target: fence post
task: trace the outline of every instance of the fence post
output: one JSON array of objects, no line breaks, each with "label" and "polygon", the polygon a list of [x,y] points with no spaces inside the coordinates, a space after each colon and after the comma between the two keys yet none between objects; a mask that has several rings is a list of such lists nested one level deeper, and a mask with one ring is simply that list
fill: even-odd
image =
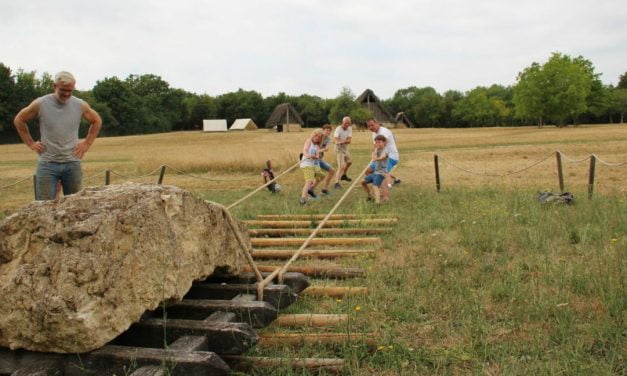
[{"label": "fence post", "polygon": [[592,153],[590,160],[589,174],[588,185],[588,198],[591,199],[593,194],[593,190],[595,173],[596,156]]},{"label": "fence post", "polygon": [[434,163],[435,169],[436,189],[439,194],[441,186],[440,181],[438,154],[434,154]]},{"label": "fence post", "polygon": [[105,185],[110,185],[110,171],[111,170],[107,169],[105,171]]},{"label": "fence post", "polygon": [[33,189],[35,200],[37,199],[37,188],[36,179],[36,175],[33,175]]},{"label": "fence post", "polygon": [[556,155],[557,165],[559,184],[561,194],[562,193],[564,192],[564,185],[563,172],[563,168],[561,156],[561,152],[560,151],[556,151]]},{"label": "fence post", "polygon": [[161,167],[160,174],[158,180],[158,184],[161,185],[163,181],[165,173],[166,167],[167,166],[163,165]]}]

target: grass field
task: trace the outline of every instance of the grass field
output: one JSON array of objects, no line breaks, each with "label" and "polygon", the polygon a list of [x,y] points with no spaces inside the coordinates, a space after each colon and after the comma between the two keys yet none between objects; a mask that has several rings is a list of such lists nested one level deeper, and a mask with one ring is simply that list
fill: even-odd
[{"label": "grass field", "polygon": [[[336,347],[312,346],[296,349],[282,347],[252,350],[251,354],[302,357],[341,357],[347,360],[347,375],[483,374],[492,375],[563,374],[602,375],[625,374],[625,259],[627,248],[627,165],[611,167],[597,161],[593,200],[587,200],[588,157],[592,152],[609,165],[627,161],[627,125],[550,128],[413,129],[395,131],[402,159],[397,173],[404,181],[393,189],[391,203],[377,207],[365,202],[365,192],[354,190],[337,212],[396,215],[400,220],[392,233],[384,236],[384,247],[375,258],[341,259],[332,264],[367,268],[368,278],[344,281],[315,281],[321,285],[344,284],[369,287],[370,295],[348,299],[308,298],[288,308],[287,313],[349,313],[350,323],[336,330],[375,334],[379,342],[374,350],[357,344]],[[232,203],[261,183],[260,171],[264,160],[272,159],[280,171],[294,164],[307,133],[280,134],[261,131],[240,133],[210,134],[194,132],[98,139],[84,161],[86,185],[103,184],[105,168],[113,170],[112,183],[124,182],[129,177],[152,174],[132,181],[156,182],[158,166],[169,165],[164,182],[194,191],[203,198],[225,204]],[[327,213],[341,192],[301,208],[297,201],[303,178],[298,170],[281,180],[284,189],[278,196],[262,191],[232,210],[241,219],[252,219],[256,214],[285,213]],[[35,157],[24,145],[0,145],[0,187],[28,177],[34,172]],[[558,191],[555,150],[563,151],[566,189],[574,193],[576,201],[572,206],[544,206],[535,201],[538,190]],[[32,180],[0,190],[0,218],[32,200]],[[371,147],[369,132],[355,132],[351,150],[355,163],[353,177],[366,166]],[[433,155],[437,152],[441,158],[442,192],[435,193]],[[267,374],[297,374],[288,369],[276,369]]]}]

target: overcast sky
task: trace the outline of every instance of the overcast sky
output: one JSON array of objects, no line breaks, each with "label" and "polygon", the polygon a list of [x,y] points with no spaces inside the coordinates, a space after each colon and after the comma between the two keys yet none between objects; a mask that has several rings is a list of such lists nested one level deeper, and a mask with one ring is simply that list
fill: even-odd
[{"label": "overcast sky", "polygon": [[533,62],[545,63],[555,50],[573,57],[580,55],[592,62],[604,83],[616,85],[620,75],[627,71],[627,6],[624,0],[420,0],[416,1],[322,0],[225,0],[221,1],[183,0],[109,0],[95,1],[73,0],[0,0],[0,62],[14,69],[52,73],[67,69],[76,75],[79,90],[91,89],[98,80],[114,76],[124,79],[131,74],[158,74],[173,87],[200,94],[217,95],[243,88],[268,96],[283,92],[296,95],[307,93],[325,98],[335,97],[345,85],[358,95],[369,87],[381,98],[390,98],[396,90],[412,86],[431,86],[441,93],[450,89],[466,91],[479,86],[514,84],[518,73]]}]

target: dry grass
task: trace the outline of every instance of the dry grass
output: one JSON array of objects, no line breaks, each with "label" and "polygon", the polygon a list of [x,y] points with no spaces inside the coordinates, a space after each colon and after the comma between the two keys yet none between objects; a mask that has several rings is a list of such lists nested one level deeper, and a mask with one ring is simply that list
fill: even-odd
[{"label": "dry grass", "polygon": [[[570,159],[583,159],[593,152],[606,162],[615,163],[627,160],[627,125],[602,125],[558,129],[530,127],[508,128],[436,129],[395,129],[402,160],[397,172],[407,184],[434,185],[433,153],[438,152],[442,159],[440,166],[443,187],[463,185],[520,186],[555,189],[557,182],[554,151],[560,150]],[[134,177],[152,173],[151,176],[133,180],[144,182],[156,181],[158,174],[154,171],[164,164],[173,168],[166,175],[165,182],[199,192],[215,189],[254,188],[261,180],[258,174],[265,160],[272,159],[278,171],[295,164],[301,148],[310,131],[278,134],[264,129],[252,132],[222,133],[185,132],[138,136],[99,138],[84,160],[85,185],[103,184],[105,168],[114,170],[113,183],[128,180],[124,177]],[[33,174],[37,157],[22,144],[0,146],[0,188]],[[607,193],[626,193],[627,179],[624,168],[610,168],[597,163],[595,191]],[[28,180],[13,187],[0,190],[0,212],[10,212],[32,200],[32,182]],[[576,163],[564,162],[566,188],[585,190],[588,173],[588,161]],[[370,152],[370,131],[355,131],[352,152],[356,162],[352,173],[357,173],[365,165]],[[300,185],[300,174],[292,174],[285,183]],[[545,161],[524,172],[511,174],[548,157]],[[188,174],[214,180],[201,180],[180,173]],[[482,174],[507,175],[503,177],[487,177]],[[326,160],[333,161],[335,155],[331,152]]]}]

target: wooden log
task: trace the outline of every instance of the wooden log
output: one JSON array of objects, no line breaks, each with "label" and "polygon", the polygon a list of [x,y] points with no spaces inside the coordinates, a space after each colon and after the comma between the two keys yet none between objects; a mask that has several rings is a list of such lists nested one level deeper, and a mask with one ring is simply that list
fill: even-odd
[{"label": "wooden log", "polygon": [[256,357],[233,355],[226,355],[222,358],[234,369],[245,372],[255,369],[262,369],[266,368],[275,369],[282,367],[289,366],[293,369],[300,369],[319,372],[323,371],[326,373],[338,374],[342,373],[346,362],[342,359],[332,358],[307,358],[301,359],[287,358]]},{"label": "wooden log", "polygon": [[179,338],[169,345],[168,347],[170,350],[193,351],[207,351],[209,347],[208,346],[208,340],[207,336],[203,335],[195,335],[193,336],[183,336]]},{"label": "wooden log", "polygon": [[[319,222],[310,220],[248,220],[243,222],[250,227],[275,228],[299,228],[316,227]],[[396,218],[371,218],[373,219],[349,220],[327,220],[324,225],[323,228],[340,227],[363,225],[368,225],[372,226],[379,225],[387,225],[396,224],[399,220]]]},{"label": "wooden log", "polygon": [[212,339],[201,345],[204,351],[232,354],[242,354],[257,342],[258,336],[248,323],[236,322],[223,322],[199,320],[163,319],[154,318],[143,320],[134,324],[116,340],[116,344],[121,344],[127,346],[152,347],[157,348],[163,347],[165,343],[176,343],[177,339],[182,341],[174,348],[183,350],[181,346],[193,344],[185,344],[180,337],[199,336],[205,336]]},{"label": "wooden log", "polygon": [[368,295],[368,287],[346,287],[332,286],[328,287],[322,286],[311,286],[302,292],[308,296],[326,296],[330,297],[341,298],[348,295],[354,296],[355,295]]},{"label": "wooden log", "polygon": [[[291,272],[296,272],[301,273],[304,275],[319,278],[328,278],[339,279],[350,278],[365,277],[366,273],[365,269],[359,268],[346,268],[330,267],[308,266],[292,266],[287,269]],[[271,272],[276,269],[282,267],[280,266],[258,265],[258,269],[262,272]],[[252,270],[245,266],[244,271],[247,272],[252,272]]]},{"label": "wooden log", "polygon": [[355,334],[337,333],[259,333],[260,341],[257,345],[263,347],[284,345],[295,346],[313,344],[336,345],[340,345],[348,343],[364,343],[370,346],[376,346],[376,337],[370,333]]},{"label": "wooden log", "polygon": [[[352,246],[365,245],[380,246],[382,242],[381,238],[377,237],[354,238],[350,238],[317,238],[311,239],[309,245],[316,246],[342,246],[340,245]],[[289,246],[301,246],[306,240],[306,238],[250,238],[253,247],[266,247]]]},{"label": "wooden log", "polygon": [[[96,350],[81,357],[80,365],[88,370],[95,370],[94,374],[105,375],[117,374],[122,375],[127,374],[129,369],[135,366],[139,368],[146,366],[163,366],[166,370],[168,375],[176,376],[201,375],[229,375],[230,369],[227,364],[218,356],[212,352],[197,351],[193,352],[172,350],[166,350],[155,348],[140,348],[121,346],[108,345]],[[92,374],[84,371],[80,374]]]},{"label": "wooden log", "polygon": [[214,312],[218,311],[235,312],[239,321],[247,323],[256,328],[265,327],[275,320],[278,315],[277,309],[269,303],[262,301],[252,301],[248,302],[244,301],[222,300],[183,299],[182,301],[173,304],[166,307],[167,315],[168,319],[178,319],[201,320],[206,318]]},{"label": "wooden log", "polygon": [[63,376],[61,365],[58,363],[49,363],[47,364],[35,365],[27,366],[20,368],[11,373],[11,376]]},{"label": "wooden log", "polygon": [[146,366],[138,369],[129,376],[167,376],[166,370],[161,366]]},{"label": "wooden log", "polygon": [[36,372],[38,367],[40,367],[47,372],[51,369],[55,369],[59,365],[59,369],[63,369],[62,366],[66,357],[62,354],[44,353],[21,350],[14,351],[7,348],[0,347],[0,375],[9,375],[20,370],[20,372],[32,371]]},{"label": "wooden log", "polygon": [[344,314],[282,314],[271,324],[282,327],[323,327],[336,325],[348,322],[348,315]]},{"label": "wooden log", "polygon": [[[312,250],[306,249],[301,252],[301,257],[314,258],[328,258],[351,257],[371,257],[375,255],[376,251],[374,250],[361,249],[349,250]],[[257,249],[252,252],[253,259],[289,259],[295,254],[295,250],[267,249]]]},{"label": "wooden log", "polygon": [[[257,220],[288,220],[286,219],[295,220],[320,220],[325,218],[327,216],[324,214],[280,214],[276,215],[257,215]],[[374,214],[332,214],[329,219],[332,220],[360,219],[385,218],[390,218],[389,216]]]},{"label": "wooden log", "polygon": [[[320,228],[317,234],[321,236],[364,235],[373,235],[390,233],[393,230],[390,228]],[[310,235],[315,230],[311,228],[292,228],[290,229],[249,229],[248,232],[249,236],[254,237],[268,237],[289,236],[293,236],[297,235],[306,236]]]},{"label": "wooden log", "polygon": [[[185,296],[185,299],[216,299],[227,300],[232,299],[239,294],[245,293],[257,295],[257,284],[223,283],[214,283],[200,282],[194,283],[189,291]],[[264,288],[263,300],[280,309],[287,308],[297,300],[298,296],[286,285],[278,285],[269,285]]]}]

